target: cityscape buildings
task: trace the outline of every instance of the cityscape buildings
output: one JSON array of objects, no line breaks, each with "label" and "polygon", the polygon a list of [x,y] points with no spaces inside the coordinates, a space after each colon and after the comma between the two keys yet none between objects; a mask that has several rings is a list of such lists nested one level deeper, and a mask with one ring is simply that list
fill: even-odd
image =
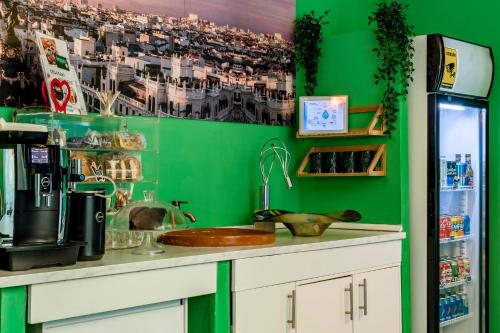
[{"label": "cityscape buildings", "polygon": [[[0,31],[1,35],[0,64],[4,71],[10,66],[6,52],[12,45],[14,39],[20,54],[19,61],[26,65],[22,75],[36,91],[41,84],[41,75],[34,33],[38,31],[66,41],[70,52],[70,62],[75,67],[87,107],[87,112],[98,112],[100,107],[96,93],[100,91],[121,91],[114,108],[117,114],[199,119],[290,126],[295,124],[295,86],[294,49],[293,42],[283,37],[281,32],[262,33],[239,27],[218,24],[192,13],[180,17],[129,10],[115,4],[108,9],[100,3],[91,4],[86,0],[30,0],[23,2],[4,0],[0,3]],[[40,98],[31,100],[23,104],[41,102]]]}]

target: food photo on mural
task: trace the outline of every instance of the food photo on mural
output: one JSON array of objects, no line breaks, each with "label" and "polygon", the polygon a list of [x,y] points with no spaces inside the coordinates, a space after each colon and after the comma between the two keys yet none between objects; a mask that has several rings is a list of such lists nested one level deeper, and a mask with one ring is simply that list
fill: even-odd
[{"label": "food photo on mural", "polygon": [[[295,14],[295,0],[268,1],[264,0],[148,0],[144,2],[124,0],[0,0],[0,106],[22,107],[47,104],[47,95],[61,96],[58,101],[66,102],[72,113],[99,112],[101,108],[100,96],[119,93],[114,104],[114,112],[119,115],[155,116],[288,126],[295,125],[295,76],[293,30]],[[46,84],[49,66],[54,73],[69,75],[69,85],[59,77],[55,84]],[[67,45],[67,50],[61,50],[61,41]],[[73,88],[72,77],[78,87]]]}]

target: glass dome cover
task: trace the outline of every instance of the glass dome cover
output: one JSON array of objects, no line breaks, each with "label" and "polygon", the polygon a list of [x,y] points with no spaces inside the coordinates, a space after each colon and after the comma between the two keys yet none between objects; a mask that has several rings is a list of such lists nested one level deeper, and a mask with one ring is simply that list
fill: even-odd
[{"label": "glass dome cover", "polygon": [[144,191],[144,200],[136,201],[132,201],[118,211],[109,226],[111,230],[150,231],[166,231],[183,228],[189,228],[181,211],[173,205],[164,203],[158,200],[154,191]]}]

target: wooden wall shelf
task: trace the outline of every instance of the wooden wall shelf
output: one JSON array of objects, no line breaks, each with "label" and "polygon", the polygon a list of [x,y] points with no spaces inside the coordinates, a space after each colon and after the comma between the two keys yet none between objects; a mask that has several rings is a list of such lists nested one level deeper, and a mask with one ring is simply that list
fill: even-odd
[{"label": "wooden wall shelf", "polygon": [[[316,147],[310,148],[302,162],[297,173],[298,177],[362,177],[386,176],[386,144],[381,144],[379,145],[370,145],[348,146],[338,146]],[[309,158],[312,153],[341,152],[350,152],[352,151],[356,152],[363,151],[373,151],[374,155],[370,164],[366,172],[342,173],[312,173],[305,171],[309,164]]]},{"label": "wooden wall shelf", "polygon": [[346,137],[352,137],[375,136],[384,136],[386,129],[381,118],[382,117],[383,107],[382,105],[371,105],[369,106],[353,107],[348,110],[349,114],[362,113],[374,112],[374,114],[366,128],[352,128],[348,130],[348,133],[324,134],[310,135],[301,135],[297,131],[296,138],[306,139],[323,138]]}]

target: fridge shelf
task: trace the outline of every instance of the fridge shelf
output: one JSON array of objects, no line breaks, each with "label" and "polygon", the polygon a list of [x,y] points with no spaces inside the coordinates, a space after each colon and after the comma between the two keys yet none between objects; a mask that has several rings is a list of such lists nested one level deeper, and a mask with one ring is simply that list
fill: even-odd
[{"label": "fridge shelf", "polygon": [[472,235],[465,235],[467,236],[460,237],[448,238],[440,239],[440,243],[442,244],[446,244],[451,243],[468,241],[472,239]]},{"label": "fridge shelf", "polygon": [[470,192],[474,191],[474,187],[472,186],[460,186],[455,188],[450,186],[451,187],[441,187],[440,191],[443,192]]},{"label": "fridge shelf", "polygon": [[444,327],[452,325],[457,323],[468,319],[472,317],[472,314],[467,314],[453,319],[441,322],[440,325],[441,328]]},{"label": "fridge shelf", "polygon": [[440,289],[443,290],[444,290],[460,286],[465,285],[471,282],[471,279],[469,278],[467,279],[465,279],[449,283],[440,285]]}]

